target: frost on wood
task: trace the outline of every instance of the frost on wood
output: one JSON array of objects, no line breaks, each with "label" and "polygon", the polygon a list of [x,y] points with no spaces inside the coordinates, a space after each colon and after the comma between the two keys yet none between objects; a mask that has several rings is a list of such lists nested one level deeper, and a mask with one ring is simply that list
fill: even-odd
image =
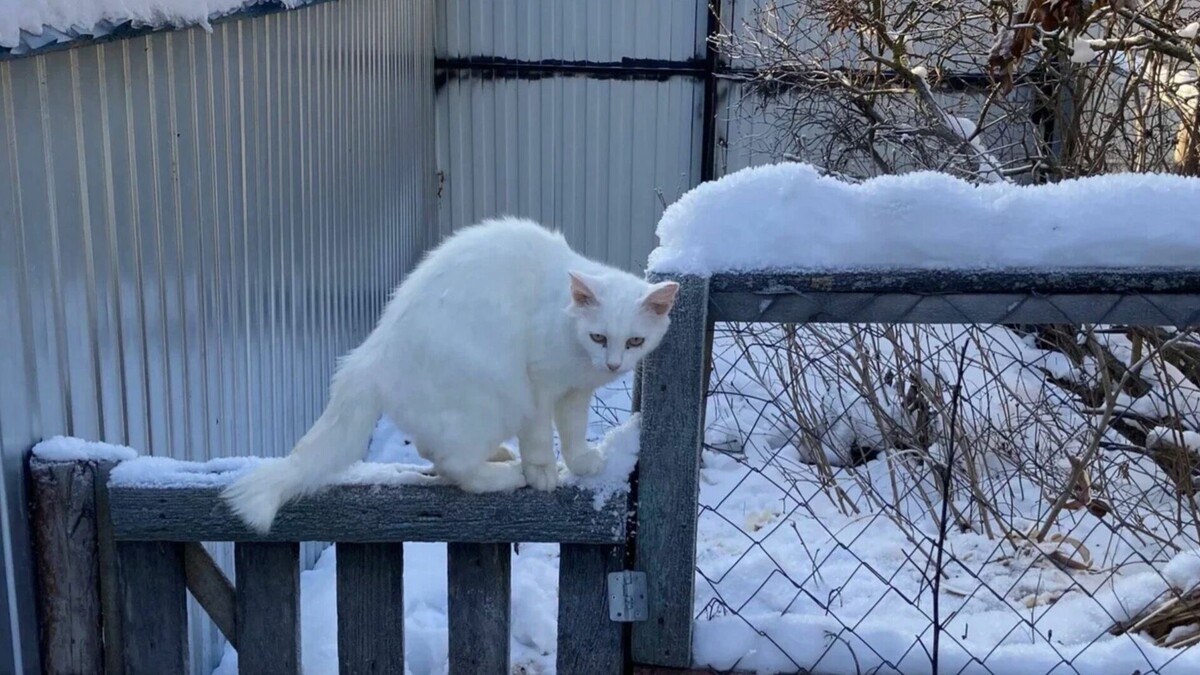
[{"label": "frost on wood", "polygon": [[0,11],[0,47],[20,53],[58,42],[65,42],[82,37],[100,37],[124,26],[135,28],[178,28],[195,25],[209,27],[209,22],[252,6],[270,3],[292,8],[307,4],[312,0],[17,0],[6,3]]},{"label": "frost on wood", "polygon": [[649,257],[652,272],[705,275],[719,272],[911,268],[946,269],[1037,267],[1041,269],[1095,267],[1197,266],[1200,256],[1200,230],[1197,226],[1196,204],[1200,202],[1200,180],[1168,175],[1106,175],[1034,187],[998,183],[979,186],[942,174],[924,173],[880,177],[854,185],[820,175],[815,168],[802,164],[780,164],[746,169],[694,188],[665,210],[656,230],[661,244]]},{"label": "frost on wood", "polygon": [[138,455],[137,451],[125,446],[90,441],[72,437],[56,436],[36,444],[32,451],[33,457],[39,460],[50,462],[94,461],[107,461],[118,462],[135,459]]}]

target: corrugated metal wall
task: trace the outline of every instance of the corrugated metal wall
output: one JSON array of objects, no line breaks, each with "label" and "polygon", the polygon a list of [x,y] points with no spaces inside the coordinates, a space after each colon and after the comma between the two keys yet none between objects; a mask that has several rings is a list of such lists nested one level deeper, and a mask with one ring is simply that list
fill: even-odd
[{"label": "corrugated metal wall", "polygon": [[703,0],[574,0],[567,2],[552,0],[445,0],[437,5],[438,92],[437,96],[438,164],[441,175],[439,217],[441,235],[489,216],[523,215],[563,229],[571,243],[586,254],[631,270],[640,270],[656,242],[653,232],[663,208],[699,182],[703,81],[695,76],[669,75],[632,78],[593,74],[459,67],[470,60],[500,65],[518,59],[535,66],[556,61],[584,61],[602,65],[703,61],[707,6]]},{"label": "corrugated metal wall", "polygon": [[[23,464],[29,448],[41,438],[60,433],[129,444],[146,453],[198,460],[221,455],[284,454],[320,411],[334,359],[369,331],[390,290],[426,247],[434,222],[433,1],[343,0],[303,9],[180,31],[0,62],[0,463],[0,519],[7,614],[0,622],[0,673],[32,670],[37,650],[25,515]],[[195,621],[195,672],[210,670],[220,654],[211,623]],[[228,546],[216,551],[228,563]]]}]

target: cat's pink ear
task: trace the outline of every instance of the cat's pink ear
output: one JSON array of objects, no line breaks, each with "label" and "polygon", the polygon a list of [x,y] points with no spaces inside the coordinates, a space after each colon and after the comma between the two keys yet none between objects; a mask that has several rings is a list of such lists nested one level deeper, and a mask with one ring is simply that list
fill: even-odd
[{"label": "cat's pink ear", "polygon": [[673,307],[679,287],[678,283],[672,281],[657,283],[643,300],[642,304],[648,310],[661,316],[667,314]]},{"label": "cat's pink ear", "polygon": [[596,294],[592,290],[583,276],[575,272],[569,272],[570,277],[572,302],[577,306],[582,307],[594,306],[599,304]]}]

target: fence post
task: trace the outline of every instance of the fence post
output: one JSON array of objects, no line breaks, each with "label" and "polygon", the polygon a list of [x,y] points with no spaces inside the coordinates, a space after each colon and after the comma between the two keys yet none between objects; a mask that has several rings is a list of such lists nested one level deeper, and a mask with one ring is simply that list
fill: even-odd
[{"label": "fence post", "polygon": [[90,462],[45,462],[34,459],[29,463],[31,523],[37,584],[39,634],[43,668],[46,673],[104,673],[103,618],[100,591],[100,564],[98,554],[98,527],[95,486],[98,467]]},{"label": "fence post", "polygon": [[707,356],[711,347],[708,314],[709,279],[686,276],[675,278],[681,286],[667,334],[661,345],[643,361],[640,386],[641,418],[635,568],[647,574],[648,620],[632,624],[632,656],[634,663],[676,667],[690,666],[695,574],[695,558],[700,454],[703,435]]},{"label": "fence post", "polygon": [[507,543],[470,544],[448,543],[449,629],[449,663],[451,675],[473,675],[477,673],[508,673],[510,668],[511,556],[511,545]]},{"label": "fence post", "polygon": [[260,673],[276,673],[280,675],[300,675],[300,621],[299,544],[295,542],[277,543],[235,543],[236,623],[239,672],[247,674]]},{"label": "fence post", "polygon": [[364,544],[341,542],[336,544],[336,562],[338,647],[339,669],[341,675],[404,673],[403,543]]}]

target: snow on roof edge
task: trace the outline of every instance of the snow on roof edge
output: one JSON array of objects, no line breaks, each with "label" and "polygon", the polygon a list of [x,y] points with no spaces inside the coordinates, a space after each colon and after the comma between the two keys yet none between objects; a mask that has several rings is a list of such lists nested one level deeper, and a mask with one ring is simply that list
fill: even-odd
[{"label": "snow on roof edge", "polygon": [[178,30],[198,26],[209,30],[213,22],[239,17],[244,14],[264,13],[294,9],[329,0],[94,0],[88,3],[78,3],[71,0],[26,0],[20,6],[0,12],[0,58],[29,56],[86,42],[108,38],[123,39],[158,30]]}]

